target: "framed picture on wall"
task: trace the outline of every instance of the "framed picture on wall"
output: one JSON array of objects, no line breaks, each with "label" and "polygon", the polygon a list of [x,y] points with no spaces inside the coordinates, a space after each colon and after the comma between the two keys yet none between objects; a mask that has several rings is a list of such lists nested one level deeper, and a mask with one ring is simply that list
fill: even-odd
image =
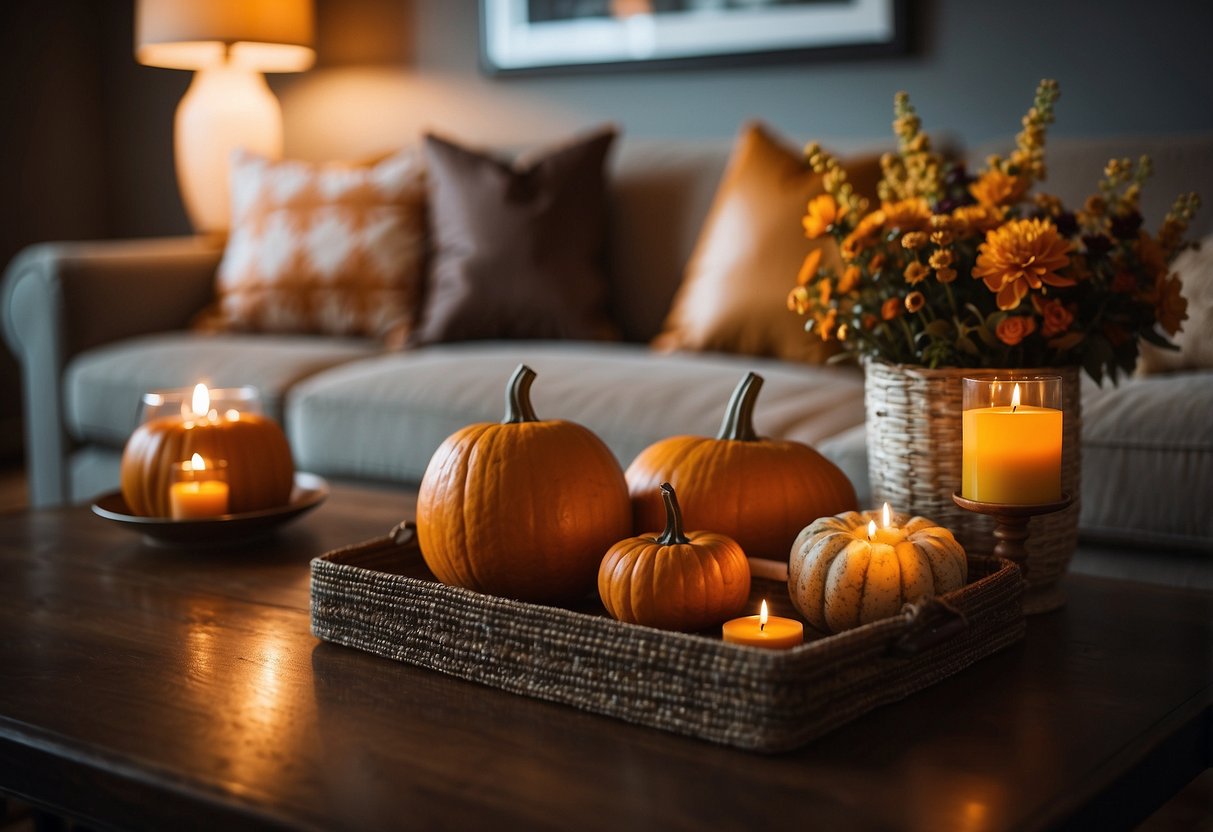
[{"label": "framed picture on wall", "polygon": [[723,63],[734,64],[817,58],[862,57],[897,54],[907,50],[905,0],[480,0],[482,63],[489,73],[546,72],[601,69],[643,69]]}]

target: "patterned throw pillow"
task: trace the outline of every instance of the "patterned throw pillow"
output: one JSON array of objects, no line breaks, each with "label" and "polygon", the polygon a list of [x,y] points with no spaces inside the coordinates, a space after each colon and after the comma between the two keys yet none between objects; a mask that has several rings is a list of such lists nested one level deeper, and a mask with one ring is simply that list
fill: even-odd
[{"label": "patterned throw pillow", "polygon": [[216,301],[196,322],[199,329],[275,333],[310,333],[381,338],[393,346],[403,345],[416,321],[424,272],[425,240],[425,181],[423,165],[417,152],[407,149],[369,166],[270,160],[241,150],[234,154],[232,168],[232,228],[218,272]]}]

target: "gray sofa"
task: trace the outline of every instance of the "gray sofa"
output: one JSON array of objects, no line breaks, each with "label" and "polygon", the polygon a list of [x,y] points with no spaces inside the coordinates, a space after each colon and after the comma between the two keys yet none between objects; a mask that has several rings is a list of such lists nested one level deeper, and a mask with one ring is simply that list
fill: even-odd
[{"label": "gray sofa", "polygon": [[[262,391],[267,411],[285,425],[299,468],[339,480],[415,485],[440,440],[466,423],[499,418],[504,380],[520,360],[539,372],[533,395],[539,415],[573,419],[597,431],[625,465],[646,444],[673,433],[715,433],[727,394],[747,369],[766,378],[756,416],[759,432],[810,442],[842,465],[863,494],[867,483],[862,376],[858,368],[810,366],[738,355],[653,352],[646,343],[659,330],[728,156],[729,142],[630,142],[624,139],[613,158],[611,235],[612,307],[626,340],[618,343],[530,342],[456,343],[392,353],[369,341],[302,336],[204,335],[188,331],[189,320],[211,299],[220,249],[195,238],[34,245],[13,260],[4,279],[2,306],[3,331],[23,369],[29,480],[34,505],[84,501],[116,485],[120,448],[139,418],[140,395],[149,389],[183,386],[203,377],[218,386],[254,384]],[[1086,387],[1081,530],[1089,540],[1213,551],[1213,371],[1129,379],[1117,388]],[[1213,135],[1051,143],[1048,189],[1076,205],[1091,191],[1106,158],[1150,152],[1158,173],[1147,189],[1143,212],[1153,226],[1179,190],[1202,190],[1208,203],[1193,231],[1203,237],[1213,230]],[[979,159],[1004,143],[973,152]]]}]

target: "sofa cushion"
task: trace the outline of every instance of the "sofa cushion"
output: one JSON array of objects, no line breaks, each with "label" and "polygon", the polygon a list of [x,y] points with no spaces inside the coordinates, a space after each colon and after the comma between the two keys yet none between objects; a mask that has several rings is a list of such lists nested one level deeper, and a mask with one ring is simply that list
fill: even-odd
[{"label": "sofa cushion", "polygon": [[141,419],[141,396],[150,390],[191,386],[200,381],[216,387],[253,385],[261,391],[264,412],[281,422],[284,392],[295,382],[317,371],[379,352],[379,344],[366,340],[294,336],[214,335],[175,333],[133,338],[84,352],[70,361],[64,376],[65,424],[73,439],[121,447]]},{"label": "sofa cushion", "polygon": [[423,318],[412,341],[416,344],[498,338],[601,339],[615,334],[607,310],[605,160],[616,134],[613,129],[603,129],[529,159],[524,157],[511,164],[433,136],[425,137],[432,254]]},{"label": "sofa cushion", "polygon": [[[832,345],[805,334],[803,318],[788,311],[786,299],[807,254],[821,248],[826,265],[839,269],[836,243],[827,236],[814,241],[806,240],[798,221],[811,197],[823,193],[823,178],[804,165],[799,151],[785,146],[759,123],[751,123],[741,132],[662,331],[652,343],[658,349],[710,350],[820,363],[833,352]],[[874,200],[881,172],[878,154],[872,154],[843,163],[857,192]]]},{"label": "sofa cushion", "polygon": [[518,363],[525,362],[538,373],[531,392],[539,418],[564,418],[594,429],[624,465],[653,441],[675,434],[716,435],[730,392],[749,369],[765,378],[754,416],[759,433],[814,443],[863,421],[863,383],[858,371],[727,356],[673,353],[658,360],[644,346],[620,344],[501,342],[445,345],[357,362],[317,374],[290,390],[286,412],[287,431],[300,466],[323,475],[418,483],[434,451],[447,436],[470,423],[501,420],[506,382]]},{"label": "sofa cushion", "polygon": [[1117,387],[1098,388],[1087,379],[1084,384],[1082,497],[1080,528],[1087,535],[1119,543],[1181,545],[1213,550],[1213,512],[1208,504],[1213,485],[1213,371],[1190,371],[1125,380]]},{"label": "sofa cushion", "polygon": [[233,227],[217,275],[217,301],[198,318],[198,328],[212,330],[318,334],[377,337],[396,345],[403,344],[418,316],[425,252],[424,173],[417,153],[407,149],[370,166],[269,160],[241,150],[234,154],[232,166]]}]

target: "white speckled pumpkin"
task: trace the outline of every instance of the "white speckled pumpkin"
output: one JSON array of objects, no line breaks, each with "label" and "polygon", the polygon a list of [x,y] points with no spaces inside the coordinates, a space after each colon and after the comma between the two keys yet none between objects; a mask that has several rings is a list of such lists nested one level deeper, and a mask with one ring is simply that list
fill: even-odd
[{"label": "white speckled pumpkin", "polygon": [[[789,563],[789,591],[792,602],[816,629],[835,633],[897,614],[905,603],[958,589],[967,582],[967,559],[963,548],[948,530],[923,517],[894,517],[887,528],[881,526],[880,511],[853,512],[817,519],[800,533],[792,547]],[[869,522],[876,522],[876,534],[869,538]]]}]

